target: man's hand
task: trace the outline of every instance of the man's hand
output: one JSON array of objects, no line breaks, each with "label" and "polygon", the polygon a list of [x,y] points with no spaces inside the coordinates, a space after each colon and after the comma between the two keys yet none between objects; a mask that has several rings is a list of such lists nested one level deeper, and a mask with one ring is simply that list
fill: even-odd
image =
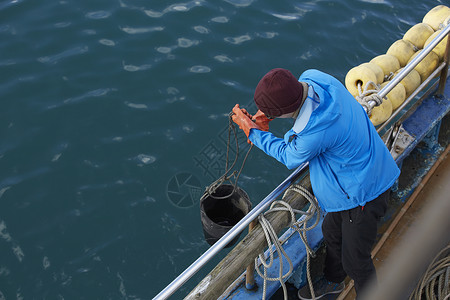
[{"label": "man's hand", "polygon": [[273,120],[268,118],[267,118],[265,114],[262,111],[258,110],[256,114],[252,117],[252,119],[259,128],[264,131],[268,131],[269,129],[269,122]]},{"label": "man's hand", "polygon": [[234,114],[232,117],[233,122],[237,124],[239,128],[243,130],[247,137],[248,138],[250,131],[251,128],[262,129],[250,119],[253,117],[244,109],[240,109],[239,104],[236,104],[232,110]]}]

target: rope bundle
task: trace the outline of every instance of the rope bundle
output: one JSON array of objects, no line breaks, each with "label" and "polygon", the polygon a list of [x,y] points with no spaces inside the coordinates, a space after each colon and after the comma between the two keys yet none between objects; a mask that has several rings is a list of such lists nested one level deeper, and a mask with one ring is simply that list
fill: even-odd
[{"label": "rope bundle", "polygon": [[450,299],[450,244],[440,252],[435,258],[428,268],[423,277],[414,291],[410,296],[409,300],[421,300],[424,295],[425,299],[434,300],[446,300]]},{"label": "rope bundle", "polygon": [[[360,84],[358,84],[358,91],[359,95],[355,97],[358,102],[364,107],[369,117],[374,106],[369,105],[370,100],[375,102],[375,106],[378,106],[382,104],[383,100],[383,98],[382,98],[377,94],[380,89],[380,87],[375,83],[371,81],[367,82],[363,91]],[[370,85],[374,87],[374,89],[369,89]]]},{"label": "rope bundle", "polygon": [[[293,209],[289,204],[282,200],[273,202],[268,211],[258,217],[260,223],[264,232],[269,249],[269,261],[267,264],[264,252],[259,255],[259,260],[263,268],[263,272],[258,265],[258,258],[255,259],[256,272],[264,279],[263,292],[263,300],[266,298],[266,287],[267,281],[279,281],[283,289],[284,295],[284,299],[288,299],[286,286],[284,280],[290,276],[293,270],[293,266],[292,262],[284,250],[281,243],[278,238],[277,234],[266,217],[270,213],[281,211],[289,212],[291,221],[290,228],[298,232],[305,246],[307,253],[307,272],[308,280],[312,295],[314,295],[310,273],[310,256],[315,257],[314,252],[308,244],[306,232],[316,227],[320,219],[320,209],[316,198],[305,188],[299,185],[293,185],[284,193],[283,200],[288,191],[292,190],[303,196],[311,203],[307,211]],[[268,277],[267,273],[267,269],[273,265],[274,259],[274,247],[279,259],[279,277]],[[289,271],[283,275],[283,255],[289,264]],[[308,227],[307,223],[311,219],[316,216],[314,224]],[[301,214],[302,216],[297,222],[294,214]]]}]

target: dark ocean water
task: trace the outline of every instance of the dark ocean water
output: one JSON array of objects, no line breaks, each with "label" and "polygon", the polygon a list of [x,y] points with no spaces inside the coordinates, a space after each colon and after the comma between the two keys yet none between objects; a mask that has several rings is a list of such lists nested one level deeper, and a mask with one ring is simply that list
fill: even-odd
[{"label": "dark ocean water", "polygon": [[[333,75],[343,82],[346,72],[352,67],[383,53],[413,25],[420,22],[427,11],[445,1],[394,0],[366,0],[258,1],[254,0],[192,1],[185,2],[129,0],[89,1],[53,1],[8,0],[0,2],[0,99],[2,106],[0,118],[0,299],[151,299],[208,248],[201,227],[198,201],[205,187],[222,174],[225,166],[228,120],[227,115],[236,102],[255,113],[252,103],[253,90],[261,77],[273,67],[289,68],[297,77],[306,69],[316,68]],[[253,149],[238,183],[256,204],[291,172],[257,149]],[[182,298],[219,261],[219,256],[183,287],[173,298]],[[291,125],[289,121],[278,120],[271,123],[274,132],[282,134]],[[241,157],[248,147],[240,135]]]}]

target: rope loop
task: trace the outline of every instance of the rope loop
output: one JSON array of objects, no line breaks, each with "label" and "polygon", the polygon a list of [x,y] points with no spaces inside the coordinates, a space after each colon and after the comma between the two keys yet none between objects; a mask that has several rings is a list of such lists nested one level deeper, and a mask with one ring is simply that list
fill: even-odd
[{"label": "rope loop", "polygon": [[[359,95],[355,97],[358,102],[364,107],[367,112],[368,115],[370,115],[373,108],[369,103],[369,102],[373,101],[375,102],[375,106],[378,106],[382,104],[383,100],[384,99],[377,94],[380,90],[380,86],[375,83],[372,81],[368,81],[365,86],[363,91],[361,84],[358,84],[358,91]],[[370,86],[372,86],[372,89],[370,89]]]},{"label": "rope loop", "polygon": [[[236,129],[234,124],[232,120],[233,112],[230,112],[228,116],[229,120],[228,135],[225,170],[224,174],[215,181],[205,188],[205,191],[200,200],[201,201],[209,197],[216,199],[227,199],[232,196],[235,192],[237,187],[238,180],[243,169],[245,165],[247,159],[254,144],[251,144],[244,158],[241,166],[239,171],[235,170],[231,173],[230,173],[236,164],[239,156],[239,144]],[[232,192],[228,195],[222,196],[215,196],[214,194],[219,187],[226,181],[230,181],[234,177],[235,179]],[[236,144],[236,154],[233,162],[229,168],[229,153],[231,141],[231,132],[233,132],[234,137]]]},{"label": "rope loop", "polygon": [[408,300],[420,300],[424,298],[435,300],[435,299],[442,300],[440,299],[446,300],[450,299],[450,243],[446,247],[439,252],[428,267],[422,278],[413,292],[410,296]]},{"label": "rope loop", "polygon": [[[287,289],[284,282],[293,272],[293,265],[291,260],[284,250],[276,232],[266,217],[269,214],[274,212],[285,211],[289,213],[290,219],[289,227],[299,234],[305,246],[307,254],[307,262],[308,280],[310,288],[312,289],[312,283],[310,275],[310,257],[315,257],[315,253],[308,243],[306,235],[307,231],[312,229],[319,223],[320,217],[320,209],[316,198],[305,187],[298,185],[293,185],[287,189],[283,196],[282,200],[274,201],[266,212],[257,217],[265,235],[269,254],[269,259],[268,263],[264,252],[259,255],[255,260],[256,272],[264,279],[263,292],[263,300],[265,300],[266,294],[266,289],[267,281],[279,281],[283,289],[284,299],[288,299],[287,293]],[[310,205],[307,211],[293,209],[284,199],[289,191],[293,191],[299,193],[309,201]],[[266,270],[272,266],[274,261],[274,252],[277,252],[279,263],[279,277],[269,277]],[[289,264],[289,270],[283,275],[283,256]],[[316,216],[314,224],[308,227],[308,222]],[[294,216],[299,213],[301,216],[298,221]],[[262,272],[258,263],[258,259],[263,268]],[[310,292],[314,295],[314,291]]]}]

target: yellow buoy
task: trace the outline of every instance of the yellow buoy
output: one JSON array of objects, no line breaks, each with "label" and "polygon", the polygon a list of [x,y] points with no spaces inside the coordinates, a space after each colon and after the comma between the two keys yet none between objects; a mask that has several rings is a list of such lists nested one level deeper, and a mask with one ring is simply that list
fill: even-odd
[{"label": "yellow buoy", "polygon": [[450,16],[448,16],[445,20],[440,26],[440,29],[444,29],[446,26],[450,24]]},{"label": "yellow buoy", "polygon": [[[445,52],[445,50],[448,38],[448,35],[444,37],[444,39],[439,42],[432,51],[438,55],[440,61],[443,61]],[[429,37],[425,43],[424,46],[425,48],[440,32],[441,34],[441,30],[438,30]]]},{"label": "yellow buoy", "polygon": [[400,67],[404,67],[407,63],[410,58],[415,52],[414,45],[410,42],[402,39],[394,42],[387,51],[386,54],[389,54],[394,56],[399,60],[400,66]]},{"label": "yellow buoy", "polygon": [[[406,98],[410,96],[417,88],[421,83],[421,78],[419,73],[414,69],[399,83],[402,83],[405,88],[406,94]],[[400,69],[395,73],[394,77],[403,70],[403,69],[404,68]]]},{"label": "yellow buoy", "polygon": [[[369,81],[370,82],[377,83],[377,78],[374,72],[369,67],[360,65],[349,70],[345,78],[345,85],[348,91],[355,97],[359,95],[358,86],[359,84],[362,91],[363,91]],[[370,86],[369,89],[375,89],[375,86]]]},{"label": "yellow buoy", "polygon": [[[390,101],[392,105],[392,110],[394,111],[405,101],[406,97],[406,92],[405,88],[402,83],[398,83],[386,96]],[[385,83],[381,84],[381,88],[383,88],[390,82],[383,82]]]},{"label": "yellow buoy", "polygon": [[413,26],[404,34],[403,39],[410,42],[418,48],[421,49],[423,48],[426,41],[434,32],[433,28],[429,25],[425,23],[419,23]]},{"label": "yellow buoy", "polygon": [[369,68],[373,71],[376,76],[377,80],[376,82],[377,84],[381,84],[384,80],[384,73],[381,67],[376,64],[370,63],[371,62],[367,62],[362,64],[361,65],[361,66],[365,66]]},{"label": "yellow buoy", "polygon": [[395,56],[388,54],[382,54],[372,59],[370,62],[376,64],[381,67],[382,71],[383,69],[384,76],[390,76],[391,73],[395,73],[399,68],[400,70],[400,64],[398,60]]},{"label": "yellow buoy", "polygon": [[369,117],[374,126],[375,126],[379,125],[387,120],[391,115],[393,110],[391,101],[388,99],[384,99],[381,105],[374,107],[372,110],[370,117]]},{"label": "yellow buoy", "polygon": [[450,15],[450,8],[444,5],[439,5],[430,10],[424,17],[423,19],[423,23],[429,24],[434,30],[438,30],[440,28],[440,24],[442,24]]},{"label": "yellow buoy", "polygon": [[[423,59],[414,69],[419,73],[421,78],[421,82],[425,81],[437,67],[439,62],[439,56],[435,53],[432,51],[427,55],[423,58]],[[420,50],[414,54],[411,58],[410,61],[418,55],[422,50]]]}]

